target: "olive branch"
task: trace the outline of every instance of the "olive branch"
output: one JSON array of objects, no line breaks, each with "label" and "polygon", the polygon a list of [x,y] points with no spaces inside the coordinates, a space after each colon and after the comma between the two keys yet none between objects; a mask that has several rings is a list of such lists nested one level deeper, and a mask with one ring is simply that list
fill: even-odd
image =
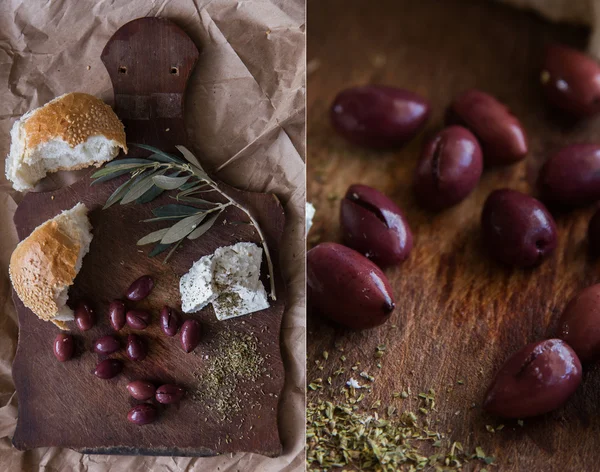
[{"label": "olive branch", "polygon": [[[150,202],[166,191],[178,190],[175,201],[200,205],[200,207],[178,204],[170,204],[154,208],[152,212],[154,217],[142,221],[150,222],[179,220],[171,226],[150,233],[139,240],[136,245],[156,244],[148,256],[153,257],[171,248],[164,260],[165,264],[184,239],[194,240],[208,231],[226,208],[234,207],[245,213],[258,235],[265,253],[268,267],[270,284],[270,297],[276,301],[275,283],[273,264],[267,243],[259,224],[249,211],[224,192],[214,180],[210,178],[196,157],[185,146],[175,146],[184,158],[162,151],[152,146],[141,144],[131,144],[149,151],[153,154],[143,158],[128,158],[111,161],[92,175],[92,185],[107,181],[126,174],[130,174],[130,178],[118,187],[107,200],[103,210],[119,202],[123,205],[131,203],[142,204]],[[208,201],[198,196],[215,192],[224,197],[228,201],[221,203]]]}]

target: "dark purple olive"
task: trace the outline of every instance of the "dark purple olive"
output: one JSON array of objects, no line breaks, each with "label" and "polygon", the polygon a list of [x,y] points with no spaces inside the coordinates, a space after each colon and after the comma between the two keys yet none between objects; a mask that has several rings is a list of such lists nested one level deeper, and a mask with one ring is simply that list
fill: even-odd
[{"label": "dark purple olive", "polygon": [[375,327],[387,321],[395,306],[392,290],[386,277],[379,267],[356,251],[336,243],[321,243],[307,253],[307,277],[308,301],[317,312],[342,325],[354,329],[363,329]]},{"label": "dark purple olive", "polygon": [[140,330],[144,330],[148,325],[150,323],[151,317],[149,313],[145,311],[141,310],[129,310],[126,315],[126,322],[129,327],[133,329]]},{"label": "dark purple olive", "polygon": [[557,339],[552,339],[529,344],[509,358],[497,374],[487,392],[483,407],[488,413],[507,418],[524,418],[540,415],[556,409],[565,403],[568,398],[574,393],[581,381],[582,370],[581,365],[576,353],[564,341]]},{"label": "dark purple olive", "polygon": [[139,425],[143,425],[148,424],[154,422],[157,416],[157,411],[155,407],[150,404],[145,403],[137,405],[130,409],[128,413],[128,420],[133,423]]},{"label": "dark purple olive", "polygon": [[331,107],[330,116],[333,127],[342,136],[352,143],[367,147],[381,149],[401,146],[413,138],[422,128],[428,119],[430,111],[430,106],[427,100],[412,92],[394,87],[375,85],[368,85],[344,90],[337,95]]},{"label": "dark purple olive", "polygon": [[471,130],[478,139],[483,151],[483,158],[486,165],[505,165],[512,164],[523,159],[528,151],[527,139],[522,126],[518,119],[511,113],[507,107],[492,96],[479,90],[471,89],[458,96],[451,105],[447,114],[447,123],[462,125]]},{"label": "dark purple olive", "polygon": [[76,323],[78,327],[81,331],[86,331],[92,328],[95,322],[95,317],[94,312],[90,305],[86,302],[82,301],[77,305],[74,315]]},{"label": "dark purple olive", "polygon": [[433,210],[442,210],[457,204],[468,196],[478,184],[483,168],[482,152],[478,142],[474,135],[464,127],[458,126],[451,126],[446,128],[429,140],[423,149],[420,160],[415,173],[414,186],[415,193],[420,203],[427,208]]},{"label": "dark purple olive", "polygon": [[587,362],[600,358],[600,283],[584,289],[568,303],[562,314],[559,322],[558,337],[562,339],[572,347],[582,362]]},{"label": "dark purple olive", "polygon": [[589,223],[588,230],[588,240],[589,252],[595,257],[600,256],[600,210],[597,210],[591,219]]},{"label": "dark purple olive", "polygon": [[143,401],[149,400],[150,398],[154,397],[156,391],[156,387],[150,382],[141,380],[131,382],[127,385],[127,389],[132,397],[135,399]]},{"label": "dark purple olive", "polygon": [[380,266],[384,267],[399,264],[407,258],[412,248],[413,239],[410,228],[401,210],[387,197],[376,189],[363,185],[351,185],[341,203],[340,218],[345,244],[364,255]]},{"label": "dark purple olive", "polygon": [[170,384],[166,384],[161,386],[157,388],[155,396],[157,401],[162,404],[169,404],[178,403],[182,398],[185,392],[183,388],[176,385]]},{"label": "dark purple olive", "polygon": [[580,51],[560,45],[553,45],[547,48],[544,63],[541,74],[541,83],[545,94],[551,105],[577,118],[582,118],[597,114],[600,110],[600,65],[593,59]]},{"label": "dark purple olive", "polygon": [[126,322],[126,310],[124,302],[120,300],[113,300],[109,306],[109,315],[110,323],[112,327],[115,331],[119,331],[125,326]]},{"label": "dark purple olive", "polygon": [[600,145],[592,144],[576,144],[564,147],[546,161],[539,174],[538,183],[542,200],[550,204],[569,207],[588,204],[600,200]]},{"label": "dark purple olive", "polygon": [[555,248],[557,244],[557,232],[554,220],[546,208],[541,202],[530,196],[514,190],[506,189],[501,189],[493,192],[489,195],[485,203],[482,214],[482,226],[483,238],[492,256],[499,261],[512,266],[521,267],[532,267],[542,262]]},{"label": "dark purple olive", "polygon": [[126,350],[127,356],[131,359],[135,361],[140,361],[144,359],[147,355],[147,346],[142,338],[135,334],[129,334],[128,336]]},{"label": "dark purple olive", "polygon": [[148,275],[144,275],[133,282],[128,289],[126,293],[126,298],[132,301],[139,301],[145,298],[149,295],[152,290],[154,286],[154,282],[152,278]]},{"label": "dark purple olive", "polygon": [[192,351],[196,348],[200,341],[201,333],[201,328],[200,323],[196,320],[192,319],[188,319],[182,325],[180,334],[181,338],[181,343],[183,348],[186,353],[188,353]]},{"label": "dark purple olive", "polygon": [[164,333],[168,336],[174,336],[177,332],[179,328],[180,322],[180,317],[177,311],[168,306],[164,306],[161,311],[160,316],[161,327]]},{"label": "dark purple olive", "polygon": [[94,347],[94,352],[101,354],[112,354],[120,349],[120,344],[117,338],[111,335],[107,335],[100,338],[95,342]]},{"label": "dark purple olive", "polygon": [[57,335],[54,341],[54,355],[60,362],[64,362],[71,359],[74,351],[74,341],[72,336],[64,333],[62,333]]},{"label": "dark purple olive", "polygon": [[121,360],[115,359],[105,359],[97,364],[94,374],[98,377],[102,379],[110,379],[114,377],[120,373],[123,368],[123,364]]}]

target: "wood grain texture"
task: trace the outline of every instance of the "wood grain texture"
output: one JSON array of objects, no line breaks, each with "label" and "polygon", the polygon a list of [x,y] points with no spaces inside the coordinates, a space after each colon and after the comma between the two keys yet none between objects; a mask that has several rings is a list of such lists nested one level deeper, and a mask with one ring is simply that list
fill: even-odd
[{"label": "wood grain texture", "polygon": [[[552,336],[558,317],[568,300],[581,288],[600,281],[600,266],[587,256],[586,229],[593,207],[556,215],[560,244],[551,258],[536,270],[510,270],[493,262],[481,246],[479,221],[484,200],[493,189],[508,187],[535,194],[533,186],[539,168],[551,152],[564,144],[599,140],[600,118],[577,124],[568,123],[547,108],[538,85],[538,74],[544,45],[552,40],[583,48],[587,31],[573,27],[550,24],[534,15],[486,1],[373,1],[308,1],[308,198],[317,208],[315,224],[309,236],[309,247],[319,241],[339,241],[339,199],[353,182],[374,186],[392,197],[405,212],[416,239],[408,262],[387,272],[395,292],[397,308],[386,326],[353,334],[309,315],[308,380],[327,377],[342,364],[348,369],[356,361],[376,378],[368,404],[380,399],[383,405],[416,408],[416,401],[391,400],[392,394],[410,387],[413,393],[434,388],[438,393],[438,412],[433,414],[437,430],[444,431],[471,451],[476,445],[497,458],[498,471],[566,471],[597,470],[599,461],[600,411],[599,403],[600,373],[595,366],[586,366],[582,385],[564,408],[538,419],[526,420],[523,427],[482,414],[481,405],[486,387],[507,356],[529,342]],[[522,121],[530,139],[530,151],[526,161],[510,167],[487,169],[477,189],[462,204],[437,215],[418,208],[411,190],[412,176],[424,139],[441,128],[445,108],[456,94],[469,87],[478,87],[500,98]],[[366,83],[396,85],[419,93],[431,100],[433,112],[425,131],[400,151],[374,152],[349,145],[334,133],[328,119],[329,106],[340,89]],[[388,346],[380,370],[376,368],[373,353],[380,342]],[[329,360],[321,372],[315,364],[325,350],[329,351]],[[484,425],[507,424],[503,431],[490,434]],[[337,389],[350,377],[349,373],[333,379]],[[343,348],[347,362],[340,362],[336,343]],[[310,392],[309,401],[325,393]],[[466,470],[478,470],[482,465],[469,465]]]},{"label": "wood grain texture", "polygon": [[[81,201],[89,208],[94,237],[81,271],[68,294],[71,307],[84,298],[92,300],[98,321],[95,327],[83,334],[71,323],[78,350],[75,358],[65,363],[58,363],[52,354],[52,343],[59,330],[51,324],[41,321],[14,296],[19,318],[19,342],[12,370],[19,400],[19,416],[13,444],[20,449],[48,446],[66,447],[90,453],[165,455],[210,455],[241,451],[254,452],[272,456],[280,454],[281,448],[277,424],[279,398],[283,385],[284,375],[280,349],[280,324],[285,305],[285,288],[279,268],[279,246],[285,222],[283,207],[274,195],[240,191],[222,184],[229,195],[248,207],[261,226],[273,255],[278,298],[268,310],[221,322],[217,321],[211,307],[193,315],[202,323],[203,337],[200,345],[189,355],[181,349],[179,337],[167,338],[158,325],[158,312],[165,303],[180,309],[179,280],[201,256],[212,253],[219,247],[242,241],[261,242],[251,226],[237,224],[245,219],[240,210],[230,207],[219,218],[211,230],[200,238],[181,245],[166,266],[162,257],[148,258],[149,247],[138,247],[135,242],[149,232],[163,227],[164,223],[145,223],[140,220],[152,217],[151,208],[173,202],[167,193],[147,205],[115,205],[104,211],[101,206],[125,177],[91,187],[89,175],[94,171],[87,171],[87,175],[73,185],[52,192],[30,193],[22,200],[14,217],[20,240],[26,238],[37,225]],[[196,47],[176,25],[164,19],[146,18],[129,23],[120,29],[105,48],[103,59],[113,80],[118,114],[125,120],[128,142],[144,142],[165,149],[187,143],[181,109],[186,81],[198,55]],[[111,380],[100,380],[92,374],[99,357],[91,352],[94,339],[111,332],[107,312],[109,301],[121,297],[130,283],[143,274],[151,274],[157,284],[148,299],[133,305],[152,312],[154,322],[141,333],[149,345],[149,357],[137,363],[128,360],[121,351],[112,357],[125,359],[125,372]],[[241,378],[235,392],[241,400],[241,410],[230,412],[230,420],[224,420],[213,404],[216,399],[196,400],[193,394],[202,388],[202,378],[211,361],[228,347],[220,335],[225,332],[256,336],[264,370],[256,382]],[[161,409],[157,423],[140,427],[127,422],[127,412],[136,402],[129,395],[125,387],[129,381],[145,378],[157,383],[175,383],[183,385],[189,393],[180,405]],[[124,64],[129,72],[140,67],[156,72],[143,76],[120,74],[115,66]],[[160,94],[172,94],[171,112],[161,108]],[[263,283],[268,287],[266,261],[262,262]],[[146,115],[133,105],[149,103]],[[130,329],[126,328],[118,334],[123,344]],[[147,154],[133,148],[128,157]],[[177,65],[179,75],[170,73],[171,64]]]}]

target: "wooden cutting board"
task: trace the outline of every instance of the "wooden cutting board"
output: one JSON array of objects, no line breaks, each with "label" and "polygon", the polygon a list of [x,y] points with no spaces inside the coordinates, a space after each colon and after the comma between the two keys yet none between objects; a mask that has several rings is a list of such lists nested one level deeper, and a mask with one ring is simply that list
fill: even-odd
[{"label": "wooden cutting board", "polygon": [[[161,263],[164,257],[147,258],[150,246],[138,247],[135,242],[146,234],[161,227],[164,223],[143,223],[154,207],[173,202],[167,192],[151,203],[143,205],[115,205],[106,211],[101,209],[108,196],[123,182],[124,177],[90,187],[90,173],[70,187],[51,192],[28,194],[19,205],[14,218],[20,240],[24,239],[37,225],[82,201],[89,208],[94,237],[82,269],[69,293],[69,304],[73,306],[82,298],[91,299],[98,320],[94,328],[82,333],[71,323],[77,346],[76,358],[64,363],[57,362],[52,353],[53,340],[59,331],[53,324],[41,321],[13,295],[19,318],[19,340],[13,371],[19,402],[19,415],[13,443],[19,450],[47,446],[66,447],[89,453],[167,455],[210,455],[244,451],[274,456],[282,452],[277,423],[279,397],[285,380],[280,350],[280,324],[285,305],[285,288],[279,269],[279,247],[285,220],[282,206],[274,195],[246,192],[223,186],[230,195],[249,208],[265,233],[274,260],[278,298],[269,309],[246,316],[219,322],[210,307],[192,316],[200,321],[204,330],[201,343],[190,355],[181,350],[179,336],[167,338],[158,325],[158,311],[165,304],[180,308],[179,280],[201,256],[212,253],[219,247],[242,241],[260,242],[251,226],[238,224],[245,219],[239,210],[228,208],[208,233],[196,240],[183,243],[167,264]],[[198,50],[188,36],[172,22],[159,18],[142,18],[126,24],[109,41],[102,56],[114,85],[116,110],[125,125],[128,141],[151,144],[169,152],[177,144],[187,144],[182,108],[185,85],[198,56]],[[111,300],[122,297],[129,284],[143,274],[151,274],[157,283],[150,297],[134,305],[152,312],[153,322],[142,334],[149,346],[149,357],[137,363],[127,360],[123,352],[112,355],[125,361],[124,373],[110,380],[100,380],[92,374],[99,357],[91,351],[93,340],[112,331],[107,318],[107,307]],[[254,345],[259,373],[252,379],[239,374],[233,367],[226,374],[235,384],[230,394],[238,405],[221,411],[215,406],[220,396],[207,397],[207,371],[232,345],[234,339]],[[184,386],[188,392],[180,405],[161,409],[158,422],[141,427],[127,422],[127,411],[136,403],[124,387],[131,381],[142,377],[157,383],[176,383]],[[263,283],[268,284],[266,262],[262,262]],[[117,334],[124,343],[130,329],[126,328]],[[144,154],[132,147],[128,157]]]},{"label": "wooden cutting board", "polygon": [[[549,23],[536,16],[488,1],[389,0],[374,2],[332,0],[308,2],[308,177],[308,198],[317,208],[316,222],[309,236],[309,247],[319,241],[340,241],[339,201],[350,184],[358,182],[376,187],[392,197],[405,212],[416,239],[408,262],[387,272],[395,292],[397,308],[386,326],[353,334],[308,316],[308,381],[331,376],[337,390],[351,375],[332,376],[336,368],[361,362],[360,368],[376,377],[367,407],[376,402],[416,410],[415,400],[392,399],[392,394],[410,387],[413,393],[436,389],[438,407],[429,419],[437,422],[434,430],[446,432],[471,452],[477,445],[496,459],[500,471],[592,471],[600,468],[600,373],[596,366],[586,366],[582,385],[564,408],[535,420],[525,420],[523,427],[487,416],[480,411],[484,393],[495,372],[509,355],[529,342],[551,336],[564,305],[579,289],[600,281],[600,265],[588,257],[586,231],[593,207],[556,215],[560,241],[557,250],[541,267],[528,271],[505,269],[490,259],[481,245],[479,221],[484,200],[493,189],[508,187],[531,193],[539,168],[552,151],[565,144],[600,140],[600,118],[572,125],[548,110],[537,82],[544,45],[553,40],[584,49],[587,36],[585,29]],[[476,191],[457,207],[439,214],[425,212],[416,203],[411,190],[412,176],[424,139],[442,127],[444,110],[454,96],[468,87],[479,87],[505,101],[522,121],[530,139],[530,153],[525,161],[510,167],[486,170]],[[432,103],[432,115],[424,132],[401,151],[374,152],[346,144],[331,128],[327,111],[334,97],[342,88],[367,83],[380,83],[404,87],[427,97]],[[377,369],[374,354],[379,343],[387,346],[381,369]],[[325,389],[309,393],[308,401],[326,397]],[[504,430],[490,434],[484,426],[505,424]],[[464,470],[480,470],[482,463],[468,465]],[[329,360],[324,363],[322,352],[328,350]],[[325,368],[321,371],[315,363],[318,359]],[[362,383],[369,382],[352,373]]]}]

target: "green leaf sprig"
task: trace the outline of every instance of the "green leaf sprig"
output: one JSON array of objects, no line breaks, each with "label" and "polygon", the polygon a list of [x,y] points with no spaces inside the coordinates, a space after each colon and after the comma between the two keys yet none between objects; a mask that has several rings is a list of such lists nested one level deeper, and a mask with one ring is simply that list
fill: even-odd
[{"label": "green leaf sprig", "polygon": [[[129,158],[112,161],[93,174],[93,185],[113,179],[126,174],[130,174],[130,178],[117,188],[107,200],[103,210],[117,203],[123,205],[131,203],[142,204],[150,202],[166,191],[178,190],[174,199],[179,202],[201,205],[201,207],[181,204],[169,204],[152,209],[153,217],[144,222],[167,221],[176,222],[171,226],[152,232],[140,239],[136,244],[141,245],[156,243],[149,256],[153,257],[169,249],[165,263],[186,238],[190,240],[196,239],[208,231],[226,208],[232,206],[244,212],[257,232],[267,260],[270,284],[270,297],[276,301],[275,283],[273,264],[267,243],[261,228],[248,209],[241,205],[220,189],[218,183],[211,179],[195,156],[185,146],[176,146],[183,158],[144,144],[132,144],[137,147],[150,151],[152,154],[143,158]],[[204,194],[217,192],[227,200],[223,203],[212,202],[199,197]]]}]

